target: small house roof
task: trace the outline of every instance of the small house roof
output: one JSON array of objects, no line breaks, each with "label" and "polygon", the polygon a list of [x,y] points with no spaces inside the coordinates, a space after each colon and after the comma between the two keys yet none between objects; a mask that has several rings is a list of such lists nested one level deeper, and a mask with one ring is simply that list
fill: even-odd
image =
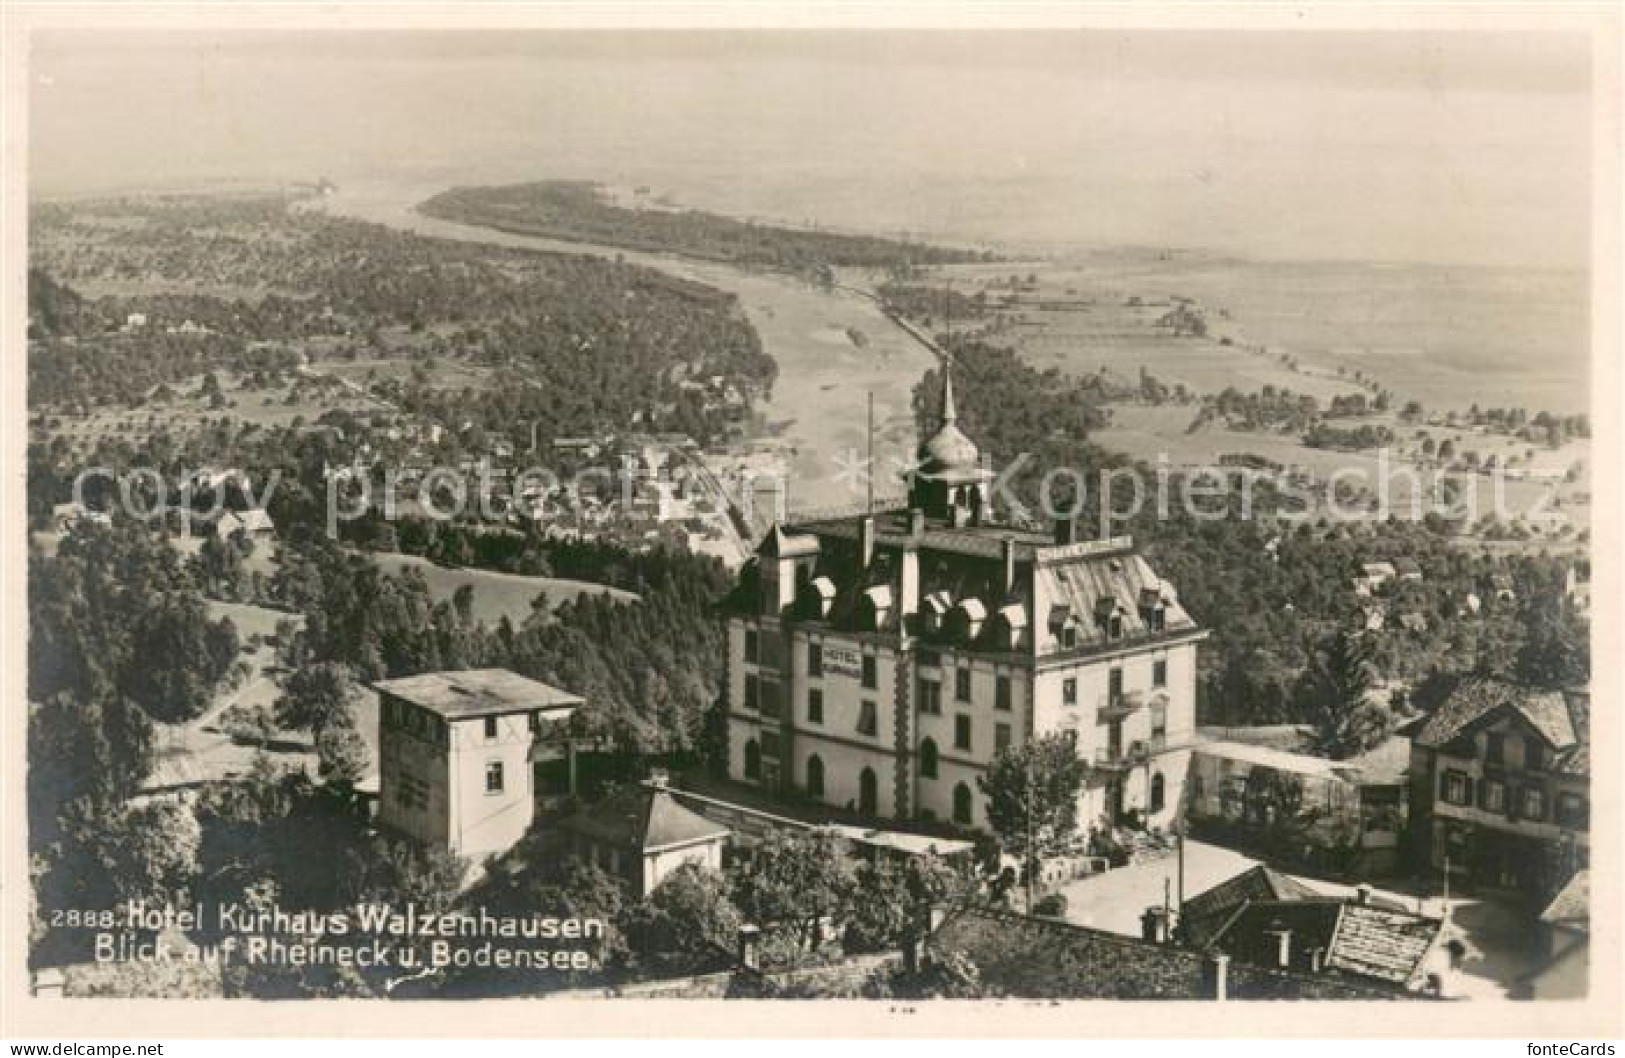
[{"label": "small house roof", "polygon": [[565,717],[584,702],[579,696],[505,669],[484,669],[433,672],[373,683],[373,687],[380,692],[417,705],[450,720],[542,710]]},{"label": "small house roof", "polygon": [[634,787],[622,790],[599,802],[585,806],[562,823],[566,829],[621,847],[634,847],[643,853],[725,838],[732,834],[728,828],[682,806],[665,790],[646,787]]}]

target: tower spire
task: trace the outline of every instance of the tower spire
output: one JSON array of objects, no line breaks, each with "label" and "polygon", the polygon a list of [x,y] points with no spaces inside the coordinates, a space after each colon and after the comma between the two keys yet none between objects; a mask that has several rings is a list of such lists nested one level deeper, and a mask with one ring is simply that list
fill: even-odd
[{"label": "tower spire", "polygon": [[945,358],[943,365],[943,374],[944,378],[941,401],[940,426],[956,423],[957,416],[952,384],[950,366]]}]

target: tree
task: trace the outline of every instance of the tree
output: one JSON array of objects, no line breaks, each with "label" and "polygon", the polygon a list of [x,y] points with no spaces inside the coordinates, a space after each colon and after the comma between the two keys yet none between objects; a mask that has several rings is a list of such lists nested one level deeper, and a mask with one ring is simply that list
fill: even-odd
[{"label": "tree", "polygon": [[167,902],[190,888],[197,875],[202,834],[197,818],[188,803],[166,798],[123,807],[103,819],[94,843],[97,858],[121,897],[128,899],[151,899]]},{"label": "tree", "polygon": [[360,690],[349,667],[337,662],[322,662],[295,669],[286,676],[283,682],[283,693],[276,703],[276,720],[283,728],[293,730],[309,729],[319,741],[324,730],[332,724],[353,726],[353,712]]},{"label": "tree", "polygon": [[1026,860],[1029,877],[1035,876],[1038,859],[1065,846],[1078,830],[1078,800],[1090,767],[1079,757],[1075,731],[1065,729],[1040,736],[1019,745],[1012,745],[996,754],[978,785],[988,800],[987,819],[1006,850]]},{"label": "tree", "polygon": [[1356,755],[1382,742],[1393,731],[1394,719],[1388,707],[1371,696],[1377,678],[1367,639],[1360,632],[1345,629],[1311,652],[1302,687],[1310,715],[1312,746],[1316,752],[1337,761]]},{"label": "tree", "polygon": [[324,781],[353,784],[365,775],[371,763],[370,751],[364,737],[349,723],[333,723],[324,727],[315,739],[319,774]]},{"label": "tree", "polygon": [[728,882],[721,874],[693,864],[685,864],[668,875],[626,918],[626,942],[632,954],[645,965],[681,972],[697,972],[709,969],[732,954],[742,919],[728,895]]},{"label": "tree", "polygon": [[755,858],[734,875],[734,902],[749,920],[764,927],[781,926],[791,931],[803,949],[815,948],[824,918],[836,916],[848,907],[856,879],[840,838],[824,832],[780,833],[773,834],[757,851]]}]

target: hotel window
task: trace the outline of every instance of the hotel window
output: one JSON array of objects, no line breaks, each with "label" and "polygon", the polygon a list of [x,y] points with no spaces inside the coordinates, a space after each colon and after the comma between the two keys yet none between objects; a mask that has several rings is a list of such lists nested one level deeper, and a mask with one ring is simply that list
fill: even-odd
[{"label": "hotel window", "polygon": [[1114,640],[1120,639],[1123,634],[1123,623],[1120,615],[1114,614],[1109,618],[1108,627],[1108,635],[1109,639]]},{"label": "hotel window", "polygon": [[1489,733],[1486,737],[1486,743],[1485,758],[1487,763],[1499,765],[1504,763],[1505,753],[1505,739],[1503,735],[1498,733]]},{"label": "hotel window", "polygon": [[757,780],[761,779],[761,754],[760,747],[755,740],[747,740],[744,747],[744,775],[746,779]]},{"label": "hotel window", "polygon": [[1470,800],[1468,783],[1469,779],[1464,773],[1456,771],[1446,771],[1443,776],[1442,789],[1441,793],[1444,801],[1451,804],[1460,805],[1467,805]]},{"label": "hotel window", "polygon": [[496,738],[498,734],[498,718],[495,716],[488,716],[483,719],[484,737],[487,740],[492,740]]},{"label": "hotel window", "polygon": [[1545,817],[1545,795],[1542,789],[1535,787],[1528,787],[1523,792],[1523,816],[1532,821],[1543,821]]},{"label": "hotel window", "polygon": [[1544,770],[1545,746],[1539,739],[1527,736],[1524,740],[1524,763],[1525,769],[1533,771]]},{"label": "hotel window", "polygon": [[744,655],[747,662],[756,663],[759,659],[760,648],[758,631],[747,628],[744,634]]},{"label": "hotel window", "polygon": [[1157,606],[1150,609],[1147,613],[1147,622],[1149,629],[1154,632],[1160,632],[1164,630],[1166,612],[1164,607]]},{"label": "hotel window", "polygon": [[499,761],[487,762],[485,773],[485,790],[487,794],[501,794],[504,789],[504,764]]},{"label": "hotel window", "polygon": [[930,715],[941,715],[941,689],[939,684],[932,680],[921,679],[918,684],[920,713]]},{"label": "hotel window", "polygon": [[1075,648],[1078,644],[1078,630],[1076,626],[1072,624],[1068,624],[1063,627],[1061,637],[1062,645],[1064,649],[1070,649]]},{"label": "hotel window", "polygon": [[1158,659],[1153,662],[1152,671],[1152,687],[1162,688],[1167,686],[1167,680],[1168,664],[1166,659]]},{"label": "hotel window", "polygon": [[823,724],[823,712],[824,708],[823,691],[817,688],[811,688],[808,693],[808,723]]},{"label": "hotel window", "polygon": [[973,821],[973,800],[970,788],[965,783],[961,783],[956,786],[953,796],[953,814],[954,822],[963,825],[970,825]]},{"label": "hotel window", "polygon": [[927,738],[921,743],[919,759],[919,772],[922,779],[936,779],[938,775],[938,749],[934,739]]},{"label": "hotel window", "polygon": [[995,751],[1002,751],[1010,747],[1012,736],[1012,730],[1011,725],[1004,723],[995,724]]},{"label": "hotel window", "polygon": [[968,703],[971,699],[971,670],[967,667],[959,667],[955,673],[955,696],[957,701]]},{"label": "hotel window", "polygon": [[861,702],[857,728],[858,733],[871,736],[876,735],[878,731],[877,712],[875,702],[866,700]]},{"label": "hotel window", "polygon": [[1165,739],[1167,730],[1167,708],[1166,703],[1159,701],[1152,704],[1151,711],[1151,732],[1153,739]]},{"label": "hotel window", "polygon": [[1063,703],[1069,706],[1077,704],[1077,679],[1074,677],[1068,677],[1063,682]]},{"label": "hotel window", "polygon": [[806,764],[806,789],[809,796],[816,799],[823,798],[825,786],[824,777],[824,766],[820,757],[815,754],[809,757]]},{"label": "hotel window", "polygon": [[762,756],[777,759],[780,755],[780,737],[777,732],[769,731],[763,731],[761,738],[760,747]]},{"label": "hotel window", "polygon": [[1012,692],[1010,676],[1001,674],[996,679],[995,709],[1002,711],[1010,711],[1012,707]]},{"label": "hotel window", "polygon": [[874,689],[878,686],[877,661],[874,655],[866,654],[862,656],[861,669],[861,686],[866,689]]},{"label": "hotel window", "polygon": [[744,685],[744,709],[756,712],[760,707],[760,685],[758,677],[753,674],[746,674]]},{"label": "hotel window", "polygon": [[970,716],[961,714],[955,716],[955,748],[961,750],[968,751],[972,750],[972,722]]},{"label": "hotel window", "polygon": [[1109,701],[1114,704],[1123,696],[1123,671],[1121,667],[1114,667],[1109,670]]},{"label": "hotel window", "polygon": [[821,643],[808,643],[807,654],[807,660],[808,676],[813,678],[822,677],[823,673]]},{"label": "hotel window", "polygon": [[1506,809],[1505,787],[1503,783],[1495,780],[1485,779],[1482,783],[1482,806],[1487,812],[1504,813]]}]

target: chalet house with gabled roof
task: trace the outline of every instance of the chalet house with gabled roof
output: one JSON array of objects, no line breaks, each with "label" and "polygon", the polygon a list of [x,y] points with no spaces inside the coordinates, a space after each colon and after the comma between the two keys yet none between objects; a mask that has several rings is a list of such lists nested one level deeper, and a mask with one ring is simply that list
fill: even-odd
[{"label": "chalet house with gabled roof", "polygon": [[1435,872],[1451,866],[1453,883],[1461,881],[1478,888],[1513,890],[1542,902],[1589,859],[1589,693],[1585,691],[1538,691],[1495,680],[1476,680],[1459,687],[1417,730],[1412,741],[1412,820],[1428,864]]}]

